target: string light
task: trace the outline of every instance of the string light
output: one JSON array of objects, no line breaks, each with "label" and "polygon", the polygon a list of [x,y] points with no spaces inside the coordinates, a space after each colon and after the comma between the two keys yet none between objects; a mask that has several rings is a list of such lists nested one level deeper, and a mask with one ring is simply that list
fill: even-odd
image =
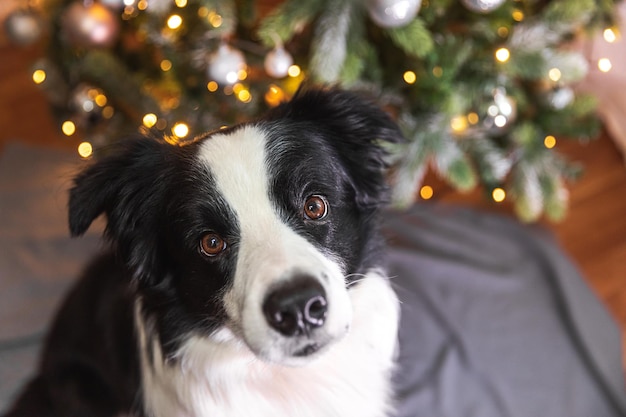
[{"label": "string light", "polygon": [[438,78],[440,78],[443,74],[443,70],[441,66],[435,66],[432,71],[433,75]]},{"label": "string light", "polygon": [[268,89],[264,96],[266,103],[271,107],[275,107],[285,100],[285,93],[281,88],[276,85],[271,84]]},{"label": "string light", "polygon": [[404,81],[408,84],[413,84],[416,82],[417,76],[416,78],[416,73],[412,71],[406,71],[405,73],[404,71],[403,77]]},{"label": "string light", "polygon": [[187,0],[175,0],[177,7],[182,8],[186,7],[187,5]]},{"label": "string light", "polygon": [[420,196],[423,200],[427,200],[432,198],[434,194],[434,191],[432,187],[428,185],[425,185],[420,188]]},{"label": "string light", "polygon": [[99,107],[103,107],[106,106],[107,102],[108,101],[106,96],[103,94],[100,93],[95,96],[94,100]]},{"label": "string light", "polygon": [[211,81],[207,83],[207,90],[210,92],[215,92],[218,90],[219,86],[217,82],[215,81]]},{"label": "string light", "polygon": [[83,158],[88,158],[92,155],[93,151],[93,148],[90,142],[83,142],[78,145],[78,146],[77,150],[79,155]]},{"label": "string light", "polygon": [[148,128],[151,128],[156,125],[158,119],[156,115],[153,113],[149,113],[145,115],[144,116],[142,120],[144,126]]},{"label": "string light", "polygon": [[295,65],[291,65],[288,70],[288,75],[293,78],[298,77],[301,73],[301,68],[297,65],[293,64]]},{"label": "string light", "polygon": [[512,12],[512,16],[515,21],[520,22],[524,19],[525,15],[524,14],[521,10],[517,9]]},{"label": "string light", "polygon": [[615,30],[612,28],[606,28],[603,32],[603,36],[606,42],[611,43],[615,42],[617,38],[617,34]]},{"label": "string light", "polygon": [[507,62],[510,58],[510,52],[507,48],[503,47],[496,50],[495,55],[496,60],[502,63]]},{"label": "string light", "polygon": [[474,112],[470,112],[467,116],[467,119],[470,124],[474,125],[478,123],[479,122],[479,118],[478,114]]},{"label": "string light", "polygon": [[179,122],[172,127],[172,133],[178,138],[182,138],[186,137],[189,133],[189,128],[185,123]]},{"label": "string light", "polygon": [[468,127],[468,120],[466,116],[460,115],[462,116],[456,116],[451,119],[450,125],[454,133],[461,133],[465,131]]},{"label": "string light", "polygon": [[240,101],[244,103],[248,103],[251,101],[252,97],[250,93],[247,89],[243,89],[237,93],[237,97]]},{"label": "string light", "polygon": [[506,196],[506,193],[504,189],[498,187],[493,189],[492,194],[492,198],[495,202],[499,203],[505,200]]},{"label": "string light", "polygon": [[223,20],[222,16],[213,11],[212,11],[208,13],[207,19],[211,25],[212,27],[217,28],[221,27]]},{"label": "string light", "polygon": [[37,84],[40,84],[44,82],[46,78],[46,72],[43,70],[39,69],[34,71],[32,77],[33,81]]},{"label": "string light", "polygon": [[600,71],[604,72],[608,72],[612,69],[612,65],[611,61],[607,58],[602,58],[598,60],[598,67]]},{"label": "string light", "polygon": [[170,29],[175,30],[179,28],[182,24],[183,21],[181,16],[177,15],[178,14],[174,14],[169,17],[167,21],[167,25]]},{"label": "string light", "polygon": [[556,139],[554,136],[550,135],[549,135],[544,138],[544,146],[549,149],[551,149],[555,147],[556,145]]},{"label": "string light", "polygon": [[161,61],[160,66],[161,70],[165,72],[169,71],[172,67],[172,62],[169,60],[165,59]]},{"label": "string light", "polygon": [[111,106],[105,106],[103,110],[102,111],[102,116],[106,119],[111,119],[113,116],[115,112],[114,108]]},{"label": "string light", "polygon": [[562,74],[560,70],[559,69],[555,67],[556,68],[551,68],[548,73],[548,76],[552,81],[557,82],[561,79]]},{"label": "string light", "polygon": [[505,26],[501,26],[497,28],[497,33],[500,37],[505,38],[509,33],[509,29]]},{"label": "string light", "polygon": [[62,132],[67,136],[71,136],[72,135],[76,132],[76,128],[75,124],[71,121],[67,120],[68,121],[64,121],[61,127]]},{"label": "string light", "polygon": [[148,4],[147,0],[140,0],[137,4],[137,8],[142,11],[146,10],[148,8]]}]

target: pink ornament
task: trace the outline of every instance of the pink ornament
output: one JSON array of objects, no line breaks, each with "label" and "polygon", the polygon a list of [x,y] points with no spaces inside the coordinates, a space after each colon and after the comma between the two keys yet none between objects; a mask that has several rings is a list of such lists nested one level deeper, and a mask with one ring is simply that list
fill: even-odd
[{"label": "pink ornament", "polygon": [[67,41],[72,45],[79,47],[111,47],[116,41],[118,37],[120,29],[120,20],[112,10],[98,3],[87,5],[86,6],[79,2],[69,5],[63,14],[61,22],[62,26],[62,31]]}]

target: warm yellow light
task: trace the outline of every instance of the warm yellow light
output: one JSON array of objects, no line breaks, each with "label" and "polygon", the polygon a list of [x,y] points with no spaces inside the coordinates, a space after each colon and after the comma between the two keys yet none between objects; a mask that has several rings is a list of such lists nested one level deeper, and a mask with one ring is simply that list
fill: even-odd
[{"label": "warm yellow light", "polygon": [[177,7],[182,8],[186,7],[187,5],[187,0],[175,0]]},{"label": "warm yellow light", "polygon": [[468,125],[468,120],[466,116],[460,115],[462,116],[456,116],[451,119],[450,125],[452,129],[455,133],[461,133],[467,129]]},{"label": "warm yellow light", "polygon": [[556,139],[554,136],[550,135],[549,135],[544,138],[544,144],[546,148],[551,149],[555,147],[556,145]]},{"label": "warm yellow light", "polygon": [[223,20],[222,16],[214,12],[210,12],[207,17],[209,22],[214,28],[218,28],[222,25],[223,21]]},{"label": "warm yellow light", "polygon": [[142,120],[144,126],[148,128],[151,128],[156,125],[158,119],[156,115],[153,113],[149,113],[145,115],[144,116]]},{"label": "warm yellow light", "polygon": [[99,107],[103,107],[106,106],[107,102],[107,97],[103,94],[99,93],[101,94],[97,94],[94,100]]},{"label": "warm yellow light", "polygon": [[561,71],[558,68],[554,67],[556,68],[551,68],[548,73],[548,76],[552,81],[556,82],[560,80],[562,75]]},{"label": "warm yellow light", "polygon": [[207,90],[211,92],[213,92],[217,91],[219,86],[217,82],[213,81],[211,81],[207,83]]},{"label": "warm yellow light", "polygon": [[474,125],[478,123],[479,122],[479,118],[478,114],[474,112],[470,112],[467,116],[467,119],[470,124]]},{"label": "warm yellow light", "polygon": [[416,81],[416,77],[417,79],[415,72],[411,71],[406,71],[405,73],[404,71],[403,77],[404,81],[408,84],[414,84]]},{"label": "warm yellow light", "polygon": [[140,0],[137,4],[137,8],[142,11],[147,9],[148,5],[148,4],[147,0]]},{"label": "warm yellow light", "polygon": [[248,77],[248,73],[246,69],[241,69],[237,72],[237,76],[238,80],[242,81],[246,79]]},{"label": "warm yellow light", "polygon": [[83,158],[87,158],[91,156],[93,152],[93,150],[92,145],[88,142],[83,142],[78,145],[78,146],[77,150],[79,155]]},{"label": "warm yellow light", "polygon": [[39,69],[34,71],[32,77],[33,81],[37,84],[40,84],[44,82],[46,78],[46,72],[43,70]]},{"label": "warm yellow light", "polygon": [[508,28],[504,26],[500,26],[499,28],[498,26],[497,33],[498,35],[503,38],[509,35],[509,30]]},{"label": "warm yellow light", "polygon": [[608,72],[612,69],[612,65],[611,61],[607,58],[602,58],[598,60],[598,67],[600,71],[604,72]]},{"label": "warm yellow light", "polygon": [[172,128],[172,132],[175,136],[179,138],[183,138],[187,136],[189,133],[189,127],[184,123],[180,122],[175,124]]},{"label": "warm yellow light", "polygon": [[102,114],[105,119],[109,119],[112,118],[115,112],[114,108],[111,106],[107,106],[102,110]]},{"label": "warm yellow light", "polygon": [[492,197],[494,201],[499,203],[505,200],[506,196],[506,193],[504,189],[498,187],[498,188],[493,189],[492,193]]},{"label": "warm yellow light", "polygon": [[513,11],[512,16],[515,21],[520,22],[525,18],[524,14],[521,10],[517,9]]},{"label": "warm yellow light", "polygon": [[285,94],[283,90],[279,87],[273,84],[271,84],[264,96],[266,103],[271,107],[275,107],[279,105],[285,98]]},{"label": "warm yellow light", "polygon": [[443,71],[442,67],[438,66],[435,66],[432,71],[433,75],[438,78],[439,78],[443,75]]},{"label": "warm yellow light", "polygon": [[246,103],[250,102],[252,97],[249,91],[245,89],[243,89],[237,93],[237,97],[241,102]]},{"label": "warm yellow light", "polygon": [[161,61],[160,66],[161,70],[165,72],[169,71],[172,67],[172,62],[169,60],[165,59]]},{"label": "warm yellow light", "polygon": [[420,192],[420,196],[422,199],[427,200],[433,197],[434,193],[434,191],[432,187],[427,185],[425,185],[421,187]]},{"label": "warm yellow light", "polygon": [[608,28],[603,31],[603,36],[606,42],[612,43],[616,41],[617,37],[617,35],[616,31],[612,28]]},{"label": "warm yellow light", "polygon": [[301,73],[301,68],[297,65],[293,64],[295,65],[291,65],[288,69],[288,75],[291,77],[298,77]]},{"label": "warm yellow light", "polygon": [[63,122],[61,129],[63,133],[67,136],[71,136],[72,135],[76,132],[76,128],[75,124],[71,121],[67,121]]},{"label": "warm yellow light", "polygon": [[180,28],[183,22],[182,17],[176,14],[174,14],[169,17],[167,21],[167,25],[170,29],[174,30]]},{"label": "warm yellow light", "polygon": [[510,51],[506,48],[503,47],[496,50],[495,55],[496,60],[503,63],[508,61],[510,58]]}]

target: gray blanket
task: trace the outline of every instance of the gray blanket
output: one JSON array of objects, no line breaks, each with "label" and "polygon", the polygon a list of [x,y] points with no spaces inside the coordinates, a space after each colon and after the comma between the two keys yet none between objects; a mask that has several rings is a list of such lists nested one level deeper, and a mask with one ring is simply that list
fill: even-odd
[{"label": "gray blanket", "polygon": [[[398,372],[396,376],[398,417],[614,417],[626,415],[626,402],[621,368],[619,330],[584,283],[579,274],[550,238],[538,231],[508,219],[469,211],[424,205],[404,214],[389,213],[386,229],[390,239],[389,264],[395,287],[403,303]],[[34,370],[41,340],[56,306],[86,260],[99,249],[99,226],[82,239],[69,240],[66,223],[66,190],[76,166],[76,156],[64,151],[38,149],[15,144],[8,146],[0,157],[0,410],[4,410],[17,390]]]}]

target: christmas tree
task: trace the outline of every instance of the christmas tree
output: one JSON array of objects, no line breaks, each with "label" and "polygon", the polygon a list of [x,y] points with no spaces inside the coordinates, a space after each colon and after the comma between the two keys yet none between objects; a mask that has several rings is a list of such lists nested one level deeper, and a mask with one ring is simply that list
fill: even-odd
[{"label": "christmas tree", "polygon": [[82,154],[89,157],[92,148],[121,139],[129,132],[155,130],[163,132],[174,145],[196,134],[251,118],[290,97],[304,80],[366,91],[396,117],[408,141],[389,149],[395,202],[404,206],[419,198],[420,185],[427,169],[432,169],[458,190],[470,190],[480,184],[494,200],[511,199],[519,217],[530,222],[545,213],[551,220],[561,218],[567,206],[566,180],[575,176],[577,169],[553,149],[556,138],[594,139],[599,129],[593,97],[576,93],[572,86],[585,76],[589,63],[575,43],[597,30],[614,28],[615,0],[301,0],[272,1],[229,0],[39,0],[9,16],[4,25],[10,38],[21,43],[31,43],[46,31],[47,53],[35,66],[33,78],[46,92],[63,133],[85,137]]}]

